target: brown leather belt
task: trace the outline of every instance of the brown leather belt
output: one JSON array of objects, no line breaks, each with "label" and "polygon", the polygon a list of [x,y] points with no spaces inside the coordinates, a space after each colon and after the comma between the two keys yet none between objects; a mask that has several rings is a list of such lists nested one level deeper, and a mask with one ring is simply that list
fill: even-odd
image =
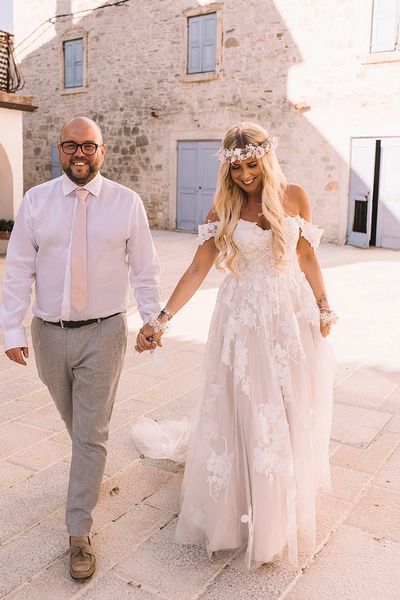
[{"label": "brown leather belt", "polygon": [[61,320],[56,322],[48,321],[43,322],[58,326],[62,328],[77,328],[88,325],[96,323],[101,323],[101,322],[122,313],[119,312],[105,317],[79,321],[67,321]]}]

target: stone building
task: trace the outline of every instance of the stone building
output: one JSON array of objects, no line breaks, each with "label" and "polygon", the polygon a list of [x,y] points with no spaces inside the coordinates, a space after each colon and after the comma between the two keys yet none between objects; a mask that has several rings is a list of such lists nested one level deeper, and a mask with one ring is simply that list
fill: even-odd
[{"label": "stone building", "polygon": [[103,174],[137,190],[142,196],[153,227],[192,230],[205,215],[211,203],[218,165],[214,155],[225,130],[240,119],[259,122],[280,139],[279,158],[289,181],[301,183],[311,195],[315,222],[325,228],[325,239],[337,243],[400,247],[400,184],[396,175],[400,168],[400,57],[399,32],[400,0],[222,0],[215,2],[204,0],[35,0],[27,8],[24,0],[15,0],[15,29],[17,56],[26,81],[25,91],[39,107],[33,118],[28,113],[24,120],[25,162],[25,188],[57,175],[55,148],[60,127],[69,117],[84,114],[100,123],[109,149]]}]

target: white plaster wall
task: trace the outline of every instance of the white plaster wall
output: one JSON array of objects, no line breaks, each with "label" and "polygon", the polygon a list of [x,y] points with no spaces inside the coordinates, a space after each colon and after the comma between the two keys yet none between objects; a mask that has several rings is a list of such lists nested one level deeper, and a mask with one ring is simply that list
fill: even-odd
[{"label": "white plaster wall", "polygon": [[[4,108],[0,108],[0,145],[4,150],[5,156],[0,156],[0,160],[3,159],[0,168],[0,218],[6,218],[10,219],[15,217],[20,205],[23,194],[23,146],[22,115],[21,111],[8,109]],[[11,168],[11,182],[7,175],[7,170]],[[8,159],[9,167],[7,164]]]}]

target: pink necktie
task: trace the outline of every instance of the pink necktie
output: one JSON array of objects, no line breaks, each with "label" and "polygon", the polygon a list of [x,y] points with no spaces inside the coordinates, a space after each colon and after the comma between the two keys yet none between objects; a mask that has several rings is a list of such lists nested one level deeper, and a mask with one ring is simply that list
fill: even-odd
[{"label": "pink necktie", "polygon": [[74,310],[78,312],[82,311],[87,305],[88,301],[87,286],[87,252],[86,229],[86,200],[89,193],[87,190],[77,187],[76,194],[78,201],[75,212],[73,225],[71,247],[71,304]]}]

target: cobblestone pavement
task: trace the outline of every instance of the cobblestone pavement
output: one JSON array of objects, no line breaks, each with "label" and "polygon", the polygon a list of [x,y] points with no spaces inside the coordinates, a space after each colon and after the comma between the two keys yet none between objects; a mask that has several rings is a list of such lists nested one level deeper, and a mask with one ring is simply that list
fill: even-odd
[{"label": "cobblestone pavement", "polygon": [[[398,600],[400,596],[400,320],[397,313],[400,294],[400,252],[379,249],[323,246],[319,252],[331,300],[341,318],[331,337],[337,360],[334,413],[331,452],[333,484],[332,493],[318,496],[318,544],[313,553],[303,553],[299,570],[282,564],[271,564],[249,573],[241,567],[240,556],[224,553],[210,562],[202,549],[174,545],[172,539],[178,507],[182,468],[169,461],[152,461],[138,457],[130,438],[130,424],[138,414],[174,418],[190,412],[197,391],[207,329],[221,275],[214,270],[193,300],[175,317],[163,349],[164,365],[149,355],[136,355],[133,340],[139,321],[133,305],[129,314],[131,337],[112,420],[108,460],[99,502],[94,515],[94,541],[98,562],[97,572],[90,582],[76,583],[69,578],[64,512],[70,453],[69,439],[49,395],[38,378],[32,356],[27,367],[14,366],[4,355],[0,357],[0,594],[8,600],[70,599],[195,600],[239,599],[288,600]],[[163,295],[166,299],[195,249],[195,237],[189,234],[153,232],[162,262]],[[1,274],[5,263],[0,259]]]}]

